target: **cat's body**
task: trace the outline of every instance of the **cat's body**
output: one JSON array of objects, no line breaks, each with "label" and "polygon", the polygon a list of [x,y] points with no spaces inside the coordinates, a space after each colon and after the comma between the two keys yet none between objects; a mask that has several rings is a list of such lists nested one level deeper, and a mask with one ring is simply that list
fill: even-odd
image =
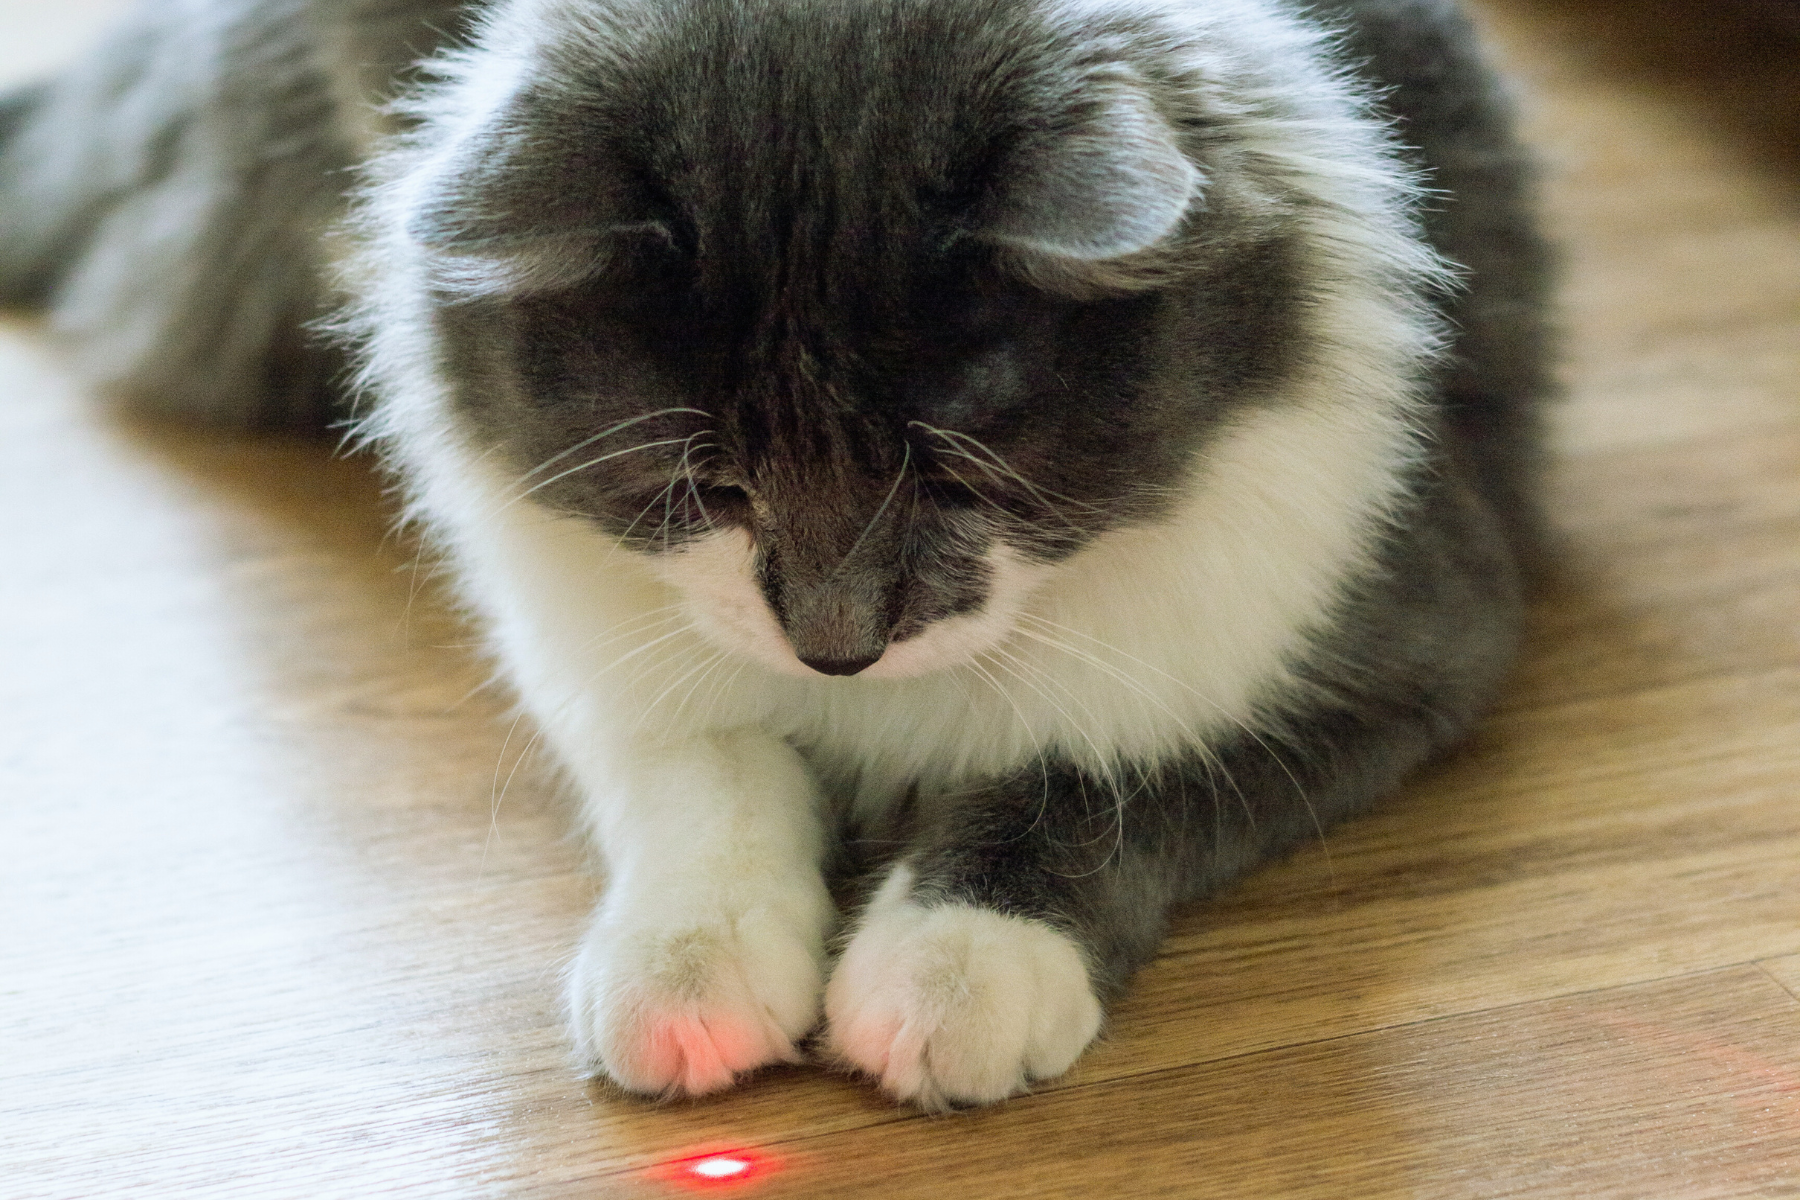
[{"label": "cat's body", "polygon": [[[143,81],[178,67],[138,38],[0,120],[0,295],[52,300],[104,379],[168,408],[248,416],[316,410],[317,380],[293,323],[326,307],[314,275],[338,261],[374,409],[364,428],[385,447],[573,786],[608,865],[608,891],[570,979],[574,1023],[588,1059],[634,1090],[699,1092],[782,1058],[826,1015],[825,1045],[899,1096],[928,1105],[992,1100],[1065,1069],[1100,1028],[1101,1006],[1156,949],[1169,911],[1365,805],[1467,730],[1513,654],[1542,373],[1541,265],[1505,111],[1457,13],[1441,0],[1357,0],[1325,6],[1348,48],[1268,0],[639,0],[517,0],[470,20],[464,5],[291,2],[194,6],[231,34],[186,91]],[[409,57],[470,29],[473,42],[396,116],[376,115],[364,97],[395,89]],[[409,130],[381,150],[355,222],[327,237],[346,166],[381,146],[381,121]],[[860,871],[870,887],[834,965],[828,872]],[[172,245],[191,256],[161,296],[135,286]],[[1371,83],[1385,88],[1403,150],[1366,109]],[[1413,162],[1443,191],[1417,225]],[[110,105],[138,114],[100,136],[84,113]],[[1454,288],[1431,249],[1469,270]],[[106,159],[112,184],[83,184]]]}]

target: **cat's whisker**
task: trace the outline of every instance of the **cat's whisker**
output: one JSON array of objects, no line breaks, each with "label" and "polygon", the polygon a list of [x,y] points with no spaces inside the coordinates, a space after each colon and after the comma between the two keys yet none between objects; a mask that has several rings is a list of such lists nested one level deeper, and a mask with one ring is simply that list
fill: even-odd
[{"label": "cat's whisker", "polygon": [[672,655],[639,673],[638,679],[653,673],[673,676],[642,709],[629,729],[634,736],[665,699],[697,673],[718,661],[726,653],[701,642],[686,653]]},{"label": "cat's whisker", "polygon": [[662,676],[684,667],[698,658],[710,653],[712,648],[704,641],[696,638],[692,643],[666,647],[663,652],[634,665],[625,681],[626,685],[635,686],[655,676]]},{"label": "cat's whisker", "polygon": [[742,673],[751,663],[751,659],[740,656],[739,665],[727,676],[723,677],[714,683],[702,721],[703,725],[710,727],[715,710],[722,697],[731,690]]},{"label": "cat's whisker", "polygon": [[1032,744],[1043,785],[1039,805],[1031,823],[1013,841],[1024,840],[1042,820],[1050,801],[1050,790],[1048,760],[1042,743],[1033,724],[1026,716],[1016,701],[991,673],[987,671],[974,659],[961,664],[959,671],[950,674],[961,688],[960,669],[966,669],[986,682],[1011,708],[1020,727]]},{"label": "cat's whisker", "polygon": [[515,760],[503,784],[500,780],[500,770],[505,761],[505,754],[526,713],[521,709],[509,727],[497,756],[493,779],[490,790],[490,821],[477,871],[477,880],[482,877],[491,844],[498,832],[497,819],[501,805],[519,766],[541,737],[541,730],[536,731]]},{"label": "cat's whisker", "polygon": [[1002,515],[1007,524],[1016,523],[1017,516],[984,492],[970,483],[954,468],[940,460],[940,465],[955,478],[958,484]]},{"label": "cat's whisker", "polygon": [[684,605],[678,601],[641,611],[604,627],[576,647],[577,652],[585,653],[606,645],[622,637],[643,632],[646,625],[650,627],[673,620],[682,612]]},{"label": "cat's whisker", "polygon": [[[977,467],[994,483],[1005,483],[1008,477],[996,471],[990,463],[960,450],[952,448],[941,452],[937,460],[938,465],[951,474],[963,486],[1001,510],[1016,524],[1019,520],[1018,515],[975,489],[967,480],[944,460],[946,456],[961,459]],[[1056,540],[1083,541],[1092,535],[1091,530],[1074,522],[1056,505],[1045,502],[1044,506],[1069,528],[1067,533],[1038,526],[1033,529],[1033,535],[1041,539]]]},{"label": "cat's whisker", "polygon": [[997,657],[1059,689],[1086,714],[1087,722],[1076,722],[1068,710],[1057,704],[1058,710],[1087,743],[1095,755],[1095,767],[1111,785],[1115,768],[1111,756],[1102,755],[1097,744],[1087,730],[1096,723],[1095,713],[1073,688],[1050,672],[1015,652],[1007,650],[1003,644],[990,648],[985,654]]},{"label": "cat's whisker", "polygon": [[[1018,619],[1082,639],[1105,651],[1116,655],[1165,679],[1186,691],[1215,710],[1222,717],[1257,742],[1286,769],[1282,761],[1253,728],[1223,705],[1188,682],[1110,643],[1072,627],[1055,622],[1031,612],[1020,612]],[[1289,771],[1287,776],[1304,799],[1304,791],[1296,778]],[[1065,646],[1061,647],[1073,655],[1079,653],[1076,648]]]},{"label": "cat's whisker", "polygon": [[[985,683],[1008,704],[1038,751],[1041,764],[1043,761],[1043,752],[1032,725],[1015,699],[995,675],[977,660],[972,659],[961,664],[961,668],[975,675]],[[1034,826],[1043,813],[1041,808],[1038,816],[1034,820]]]},{"label": "cat's whisker", "polygon": [[[478,873],[484,868],[489,845],[497,830],[498,812],[515,776],[526,759],[544,738],[543,722],[514,761],[503,783],[499,776],[506,749],[526,714],[522,710],[510,726],[496,761],[490,808],[490,827]],[[623,663],[695,627],[690,624],[667,633],[617,659],[591,674],[583,683],[584,689]],[[656,662],[693,653],[693,648],[686,648],[661,656]],[[547,719],[551,719],[565,711],[570,700],[559,705]]]},{"label": "cat's whisker", "polygon": [[729,652],[721,649],[714,649],[710,654],[673,681],[646,706],[644,713],[639,719],[639,725],[661,703],[663,699],[683,683],[692,680],[686,692],[670,712],[668,720],[677,721],[698,690],[713,671],[730,657]]},{"label": "cat's whisker", "polygon": [[1100,779],[1116,790],[1116,768],[1109,755],[1102,751],[1085,724],[1076,720],[1073,714],[1051,694],[1038,685],[1023,669],[1019,658],[1000,647],[992,647],[984,656],[995,666],[1011,675],[1036,693],[1061,715],[1067,727],[1077,734],[1087,745],[1093,757],[1093,769]]},{"label": "cat's whisker", "polygon": [[851,560],[883,516],[905,478],[911,459],[911,445],[908,441],[904,446],[902,462],[893,482],[883,500],[850,547],[842,557],[828,578],[835,579]]},{"label": "cat's whisker", "polygon": [[600,455],[572,466],[542,480],[514,496],[508,501],[508,505],[519,502],[545,487],[576,473],[625,456],[664,446],[680,445],[690,439],[684,438],[667,438],[638,444],[634,446]]},{"label": "cat's whisker", "polygon": [[[1122,669],[1089,653],[1019,624],[1014,624],[1016,634],[1068,655],[1108,676],[1162,711],[1185,735],[1184,745],[1192,750],[1208,771],[1220,770],[1224,772],[1225,779],[1238,798],[1251,828],[1255,829],[1255,814],[1240,786],[1216,753],[1209,749],[1206,739],[1198,735],[1178,713],[1143,683]],[[1189,691],[1206,700],[1196,689],[1189,687]],[[1101,644],[1126,657],[1123,651]],[[1214,702],[1213,707],[1224,710]],[[1020,614],[1022,618],[1032,614]]]},{"label": "cat's whisker", "polygon": [[[1107,511],[1102,507],[1041,486],[1028,479],[988,445],[969,434],[941,428],[917,421],[909,422],[947,443],[945,450],[977,465],[996,481],[1009,480],[1020,486],[1082,536],[1089,534],[1069,518],[1065,508],[1071,507],[1105,517]],[[960,446],[972,446],[986,457],[978,457]]]},{"label": "cat's whisker", "polygon": [[[510,727],[496,762],[494,776],[496,792],[492,801],[491,819],[496,820],[499,806],[523,759],[542,738],[542,725],[513,764],[504,783],[500,783],[499,774],[506,748],[525,714],[521,712]],[[584,689],[624,664],[696,627],[690,622],[653,638],[591,673],[583,683]],[[657,664],[696,653],[696,647],[677,647],[651,659],[650,669],[654,669]],[[606,645],[630,636],[633,630],[584,646],[584,650]],[[642,633],[675,619],[678,614],[649,622],[647,629],[634,632]],[[663,610],[653,610],[618,625],[637,624]],[[633,672],[632,680],[640,677],[643,670],[642,665]],[[557,707],[558,714],[566,707],[566,703]],[[680,605],[664,606],[673,610]]]},{"label": "cat's whisker", "polygon": [[411,617],[416,600],[422,586],[420,571],[425,553],[425,542],[421,539],[410,561],[407,599],[396,628],[402,633],[404,644],[410,644]]},{"label": "cat's whisker", "polygon": [[684,605],[673,604],[611,625],[579,648],[584,653],[598,650],[625,639],[645,636],[657,628],[682,619],[684,615]]},{"label": "cat's whisker", "polygon": [[[447,712],[456,710],[476,695],[488,689],[503,686],[506,682],[504,675],[498,669],[490,671],[487,677],[467,690],[445,708]],[[460,644],[452,643],[437,648],[448,649],[479,650],[484,648],[481,643]]]},{"label": "cat's whisker", "polygon": [[[485,519],[493,519],[543,489],[569,476],[619,458],[658,447],[683,444],[690,438],[670,438],[640,443],[634,446],[600,455],[567,468],[524,489],[498,499],[483,515]],[[676,481],[671,479],[669,487]]]},{"label": "cat's whisker", "polygon": [[[1296,795],[1308,812],[1327,862],[1328,872],[1335,883],[1335,874],[1323,823],[1305,789],[1286,761],[1262,735],[1241,718],[1187,682],[1109,643],[1078,630],[1032,613],[1021,613],[1019,618],[1081,638],[1149,670],[1181,687],[1211,707],[1258,745],[1282,771],[1292,786]],[[1204,750],[1204,740],[1190,738],[1190,743]],[[1247,816],[1250,808],[1245,800]]]},{"label": "cat's whisker", "polygon": [[[707,528],[711,529],[714,524],[699,495],[694,479],[691,457],[694,450],[694,439],[708,435],[709,430],[701,430],[682,440],[683,452],[669,483],[660,493],[664,517],[656,532],[651,535],[653,540],[660,533],[665,554],[671,549],[674,529],[677,524],[676,511],[675,487],[685,485],[691,498],[699,505]],[[701,448],[715,448],[712,443],[705,443]]]},{"label": "cat's whisker", "polygon": [[498,814],[515,776],[525,762],[542,742],[544,737],[543,730],[537,729],[513,763],[504,782],[492,799],[490,809],[490,823],[484,842],[483,850],[477,873],[477,880],[481,878],[485,868],[485,864],[492,842],[498,835]]},{"label": "cat's whisker", "polygon": [[[1017,635],[1065,654],[1105,674],[1157,708],[1174,722],[1189,743],[1204,745],[1204,741],[1179,714],[1145,684],[1122,669],[1105,661],[1093,654],[1067,644],[1038,631],[1016,623],[1013,632]],[[1028,618],[1030,613],[1019,615]]]},{"label": "cat's whisker", "polygon": [[500,772],[505,760],[505,754],[525,715],[522,708],[517,714],[509,727],[497,756],[490,791],[490,800],[493,810],[497,812],[501,787]]},{"label": "cat's whisker", "polygon": [[[648,501],[621,533],[613,539],[602,563],[610,562],[613,555],[626,545],[637,526],[660,503],[666,503],[666,497],[678,481],[672,477],[664,488]],[[660,525],[658,531],[653,531],[645,537],[646,542],[654,540],[661,529]]]},{"label": "cat's whisker", "polygon": [[[715,443],[702,443],[698,446],[690,445],[685,446],[678,467],[678,477],[685,483],[689,495],[701,514],[704,527],[709,531],[716,528],[716,522],[705,504],[697,484],[692,456],[696,450],[718,449]],[[710,431],[703,431],[691,436],[699,437]]]},{"label": "cat's whisker", "polygon": [[1013,480],[1045,502],[1047,507],[1054,507],[1051,501],[1096,513],[1104,513],[1104,509],[1099,506],[1041,486],[1023,475],[1002,456],[985,443],[969,434],[954,430],[938,429],[936,433],[941,437],[972,446],[986,456],[1004,476]]},{"label": "cat's whisker", "polygon": [[995,647],[988,652],[1006,660],[995,663],[1035,690],[1057,709],[1085,740],[1096,756],[1095,777],[1113,796],[1115,846],[1094,870],[1101,869],[1122,847],[1125,797],[1119,780],[1117,764],[1109,757],[1103,757],[1086,726],[1074,721],[1069,712],[1040,688],[1031,683],[1030,677],[1034,675],[1063,689],[1087,714],[1091,723],[1094,715],[1067,684],[1057,679],[1050,673],[1001,647]]},{"label": "cat's whisker", "polygon": [[918,541],[918,525],[922,502],[922,481],[918,472],[914,472],[907,521],[901,537],[903,546],[909,554]]},{"label": "cat's whisker", "polygon": [[565,458],[599,441],[649,420],[659,417],[685,413],[710,418],[711,414],[695,408],[680,406],[674,406],[641,414],[619,422],[570,446],[546,459],[535,467],[523,473],[514,483],[520,484]]},{"label": "cat's whisker", "polygon": [[590,674],[583,686],[590,686],[622,665],[648,652],[654,648],[696,628],[694,623],[688,622],[641,645]]}]

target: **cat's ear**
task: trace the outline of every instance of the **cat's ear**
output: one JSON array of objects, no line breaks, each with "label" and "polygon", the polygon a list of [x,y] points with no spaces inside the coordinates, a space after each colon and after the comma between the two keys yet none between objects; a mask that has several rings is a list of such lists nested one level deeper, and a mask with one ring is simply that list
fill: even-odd
[{"label": "cat's ear", "polygon": [[1180,148],[1175,129],[1157,110],[1136,76],[1122,72],[1111,78],[1090,78],[1074,102],[1042,129],[1028,134],[1004,156],[979,220],[981,236],[1002,245],[1074,264],[1113,260],[1149,249],[1174,234],[1201,193],[1204,177]]},{"label": "cat's ear", "polygon": [[641,233],[668,235],[666,229],[647,217],[647,203],[593,139],[560,138],[516,120],[500,119],[467,134],[439,153],[414,180],[413,204],[405,226],[409,238],[425,250],[433,282],[444,290],[466,296],[529,294],[574,286],[601,270],[620,236]]}]

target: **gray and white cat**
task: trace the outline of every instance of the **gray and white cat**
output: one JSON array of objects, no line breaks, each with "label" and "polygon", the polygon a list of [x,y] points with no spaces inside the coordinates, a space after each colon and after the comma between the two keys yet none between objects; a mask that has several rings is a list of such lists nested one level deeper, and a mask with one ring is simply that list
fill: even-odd
[{"label": "gray and white cat", "polygon": [[[1466,732],[1513,657],[1543,368],[1543,264],[1504,100],[1447,0],[798,0],[200,0],[153,5],[88,64],[0,109],[0,296],[46,306],[92,377],[143,407],[244,424],[318,423],[344,407],[340,351],[305,328],[349,298],[339,325],[368,401],[357,428],[385,452],[576,792],[609,882],[569,978],[571,1016],[585,1060],[635,1092],[701,1094],[809,1045],[926,1108],[998,1100],[1066,1070],[1101,1029],[1104,1005],[1155,951],[1170,912],[1363,807]],[[843,930],[828,881],[865,883]]]}]

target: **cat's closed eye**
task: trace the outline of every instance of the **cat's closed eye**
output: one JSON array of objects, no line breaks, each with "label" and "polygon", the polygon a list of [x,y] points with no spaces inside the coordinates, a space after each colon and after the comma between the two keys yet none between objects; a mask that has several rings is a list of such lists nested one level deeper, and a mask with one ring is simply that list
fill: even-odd
[{"label": "cat's closed eye", "polygon": [[1062,385],[1057,368],[1061,338],[1072,307],[1055,301],[1006,295],[976,295],[956,303],[930,306],[919,316],[919,340],[926,348],[890,374],[899,381],[901,398],[911,418],[976,434],[1005,423],[1037,396]]},{"label": "cat's closed eye", "polygon": [[725,484],[715,484],[678,472],[661,491],[645,499],[642,526],[650,526],[640,530],[654,540],[664,532],[693,534],[721,528],[750,526],[752,519],[752,506],[747,492],[741,487]]},{"label": "cat's closed eye", "polygon": [[1045,371],[1035,369],[1017,344],[1009,341],[987,346],[969,353],[949,355],[903,376],[902,395],[908,413],[933,424],[960,429],[985,428],[1028,399],[1033,382],[1045,377]]},{"label": "cat's closed eye", "polygon": [[620,227],[609,231],[606,237],[606,270],[576,286],[579,291],[613,315],[623,319],[656,320],[672,318],[690,298],[698,270],[692,242],[669,223],[658,221]]}]

